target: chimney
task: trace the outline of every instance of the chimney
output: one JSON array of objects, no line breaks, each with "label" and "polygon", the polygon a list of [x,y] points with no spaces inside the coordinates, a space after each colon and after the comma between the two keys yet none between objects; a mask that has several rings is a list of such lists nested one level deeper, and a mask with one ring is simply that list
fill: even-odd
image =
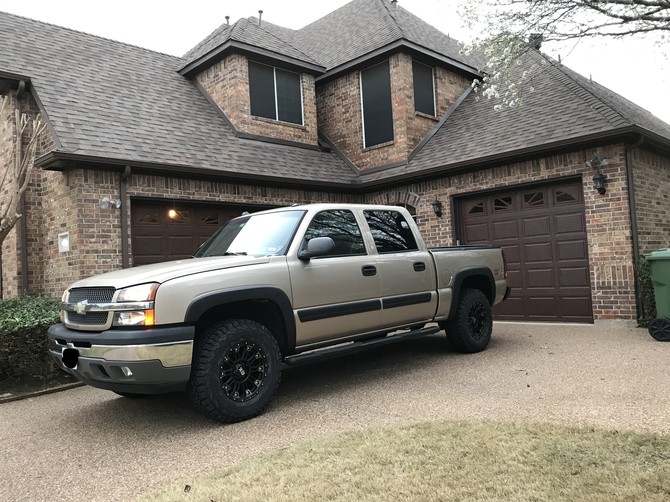
[{"label": "chimney", "polygon": [[226,23],[227,25],[231,24],[229,22],[230,16],[226,15],[228,16],[225,16]]},{"label": "chimney", "polygon": [[531,47],[537,50],[539,50],[543,41],[543,34],[539,33],[531,33],[529,36],[529,43]]},{"label": "chimney", "polygon": [[259,26],[261,26],[262,20],[262,18],[263,10],[259,10],[258,12],[259,16]]}]

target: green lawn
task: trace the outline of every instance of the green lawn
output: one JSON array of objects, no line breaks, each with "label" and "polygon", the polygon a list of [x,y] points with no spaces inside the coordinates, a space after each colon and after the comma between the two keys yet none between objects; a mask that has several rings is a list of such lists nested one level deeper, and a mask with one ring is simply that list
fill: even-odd
[{"label": "green lawn", "polygon": [[439,422],[401,427],[377,428],[304,443],[237,464],[227,470],[187,480],[146,496],[143,500],[174,501],[373,501],[584,501],[595,502],[630,501],[670,501],[670,436],[569,428],[540,424]]}]

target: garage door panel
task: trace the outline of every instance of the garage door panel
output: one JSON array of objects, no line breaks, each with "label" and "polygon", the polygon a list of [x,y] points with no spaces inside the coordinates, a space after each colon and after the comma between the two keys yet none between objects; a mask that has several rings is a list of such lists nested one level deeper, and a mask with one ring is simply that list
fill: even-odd
[{"label": "garage door panel", "polygon": [[[552,184],[540,185],[511,192],[485,194],[463,199],[461,207],[473,210],[474,214],[461,213],[462,219],[460,229],[464,244],[488,242],[503,247],[510,270],[508,283],[512,288],[511,297],[506,301],[494,308],[495,319],[518,320],[555,321],[566,320],[584,322],[592,322],[592,308],[586,230],[581,181],[560,181]],[[469,238],[476,234],[476,241]]]},{"label": "garage door panel", "polygon": [[153,255],[162,248],[162,236],[143,236],[135,239],[134,243],[135,251],[142,255]]},{"label": "garage door panel", "polygon": [[494,239],[518,239],[518,227],[516,219],[511,221],[495,221],[492,223],[493,229],[493,235]]},{"label": "garage door panel", "polygon": [[169,236],[168,239],[168,251],[170,255],[177,255],[190,256],[195,252],[193,237],[191,236]]},{"label": "garage door panel", "polygon": [[557,235],[569,233],[585,233],[585,221],[583,212],[575,212],[575,213],[555,215],[555,219],[556,233]]},{"label": "garage door panel", "polygon": [[488,241],[489,235],[488,222],[481,222],[483,223],[469,225],[466,230],[465,239],[471,243],[484,242]]},{"label": "garage door panel", "polygon": [[551,262],[553,261],[553,257],[552,244],[549,242],[543,242],[539,243],[533,243],[525,246],[525,259],[526,263]]},{"label": "garage door panel", "polygon": [[527,270],[527,276],[528,280],[526,286],[528,290],[532,290],[538,288],[548,289],[552,290],[556,287],[553,267],[548,269]]},{"label": "garage door panel", "polygon": [[585,239],[579,240],[572,240],[560,242],[557,243],[557,252],[559,263],[560,261],[575,260],[587,260],[587,248]]},{"label": "garage door panel", "polygon": [[523,234],[524,237],[544,236],[551,236],[550,216],[539,216],[541,217],[529,218],[523,218],[522,222]]},{"label": "garage door panel", "polygon": [[574,267],[570,268],[562,268],[559,273],[560,281],[560,286],[568,288],[571,287],[588,287],[590,283],[589,274],[589,269],[586,267]]}]

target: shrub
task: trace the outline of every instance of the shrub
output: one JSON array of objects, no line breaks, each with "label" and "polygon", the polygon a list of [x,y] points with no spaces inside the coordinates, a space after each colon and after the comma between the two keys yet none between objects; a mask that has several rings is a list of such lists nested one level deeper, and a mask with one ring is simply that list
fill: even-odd
[{"label": "shrub", "polygon": [[638,320],[638,325],[642,327],[647,327],[650,321],[656,317],[656,307],[653,284],[651,277],[651,270],[649,262],[641,255],[637,265],[639,293],[641,302]]},{"label": "shrub", "polygon": [[51,297],[24,296],[24,297],[0,300],[0,381],[10,378],[18,378],[34,376],[48,378],[54,375],[58,370],[47,350],[47,338],[46,333],[49,326],[59,321],[59,300]]}]

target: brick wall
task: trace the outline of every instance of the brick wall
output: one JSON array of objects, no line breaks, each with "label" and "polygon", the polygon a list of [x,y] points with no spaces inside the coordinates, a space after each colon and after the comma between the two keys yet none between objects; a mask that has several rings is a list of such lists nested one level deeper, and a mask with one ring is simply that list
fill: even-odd
[{"label": "brick wall", "polygon": [[[121,218],[126,215],[129,229],[131,225],[130,212],[123,209],[131,207],[135,198],[149,198],[179,201],[191,201],[276,206],[296,203],[329,202],[356,203],[362,201],[360,196],[304,190],[277,188],[136,174],[132,175],[127,186],[127,198],[122,202],[122,209],[112,208],[100,209],[100,202],[103,198],[120,199],[120,174],[113,172],[73,170],[67,173],[45,172],[44,209],[44,249],[41,257],[42,265],[35,264],[35,268],[42,271],[33,275],[43,278],[38,282],[31,281],[30,287],[40,293],[59,294],[71,283],[82,278],[122,268],[121,239]],[[70,252],[59,253],[57,247],[57,234],[68,231],[70,235]],[[129,250],[132,255],[132,247],[129,239]]]},{"label": "brick wall", "polygon": [[359,168],[375,167],[405,160],[413,149],[437,123],[451,105],[471,84],[466,78],[440,67],[436,68],[434,77],[436,100],[436,117],[431,117],[414,111],[412,58],[409,54],[398,53],[389,57],[394,128],[394,141],[364,149],[359,72],[350,73],[317,86],[317,105],[320,130]]},{"label": "brick wall", "polygon": [[304,125],[300,125],[277,121],[261,117],[252,116],[250,112],[250,102],[248,68],[248,61],[245,55],[234,54],[229,56],[197,75],[196,79],[214,101],[226,115],[237,130],[247,133],[316,145],[317,141],[317,127],[315,85],[314,76],[302,73],[301,78],[303,97],[303,115]]},{"label": "brick wall", "polygon": [[655,250],[669,248],[670,244],[670,159],[642,149],[635,149],[633,155],[633,172],[640,253],[645,254]]},{"label": "brick wall", "polygon": [[[633,270],[632,237],[629,221],[629,210],[624,145],[612,145],[597,150],[608,159],[608,166],[603,170],[607,177],[607,193],[601,196],[594,190],[592,181],[593,171],[584,166],[584,161],[595,156],[596,150],[581,151],[481,170],[403,186],[390,191],[383,191],[367,194],[367,202],[386,203],[402,202],[411,198],[416,201],[417,222],[428,244],[432,246],[456,244],[456,237],[452,224],[454,197],[481,190],[493,190],[528,183],[562,178],[577,175],[581,175],[583,185],[593,307],[595,320],[621,319],[626,320],[636,320]],[[440,219],[435,216],[431,204],[436,198],[443,202],[443,214]]]}]

